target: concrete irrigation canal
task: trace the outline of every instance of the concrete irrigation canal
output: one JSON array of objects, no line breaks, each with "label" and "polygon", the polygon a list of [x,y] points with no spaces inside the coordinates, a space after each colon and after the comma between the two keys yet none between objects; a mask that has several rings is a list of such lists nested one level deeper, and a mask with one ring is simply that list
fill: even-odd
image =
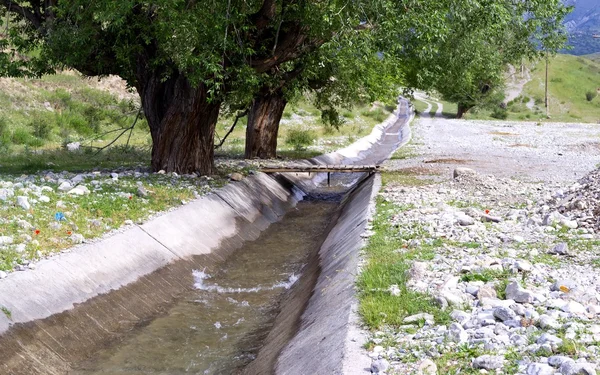
[{"label": "concrete irrigation canal", "polygon": [[[0,314],[0,374],[334,374],[343,372],[350,312],[354,294],[354,279],[370,202],[377,187],[376,178],[368,173],[332,174],[329,187],[326,173],[284,173],[253,175],[181,208],[93,244],[88,244],[55,259],[40,262],[36,270],[18,273],[0,282],[0,304],[9,310],[11,314]],[[367,136],[345,149],[307,161],[305,165],[376,165],[390,156],[409,137],[408,126],[411,114],[407,101],[401,100],[397,113]]]}]

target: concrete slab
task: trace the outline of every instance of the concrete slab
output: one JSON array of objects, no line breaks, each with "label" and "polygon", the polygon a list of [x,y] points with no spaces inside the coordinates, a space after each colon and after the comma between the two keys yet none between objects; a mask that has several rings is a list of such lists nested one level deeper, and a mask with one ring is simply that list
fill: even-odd
[{"label": "concrete slab", "polygon": [[[8,278],[0,282],[0,306],[4,306],[11,311],[13,323],[22,323],[46,317],[72,308],[74,304],[83,302],[90,298],[135,281],[141,276],[149,273],[165,265],[177,257],[152,239],[138,227],[134,227],[124,232],[117,234],[102,241],[82,246],[71,252],[58,257],[40,262],[35,270],[13,274]],[[0,334],[5,331],[0,323]]]},{"label": "concrete slab", "polygon": [[143,230],[164,246],[182,258],[192,255],[208,254],[219,246],[223,239],[235,236],[237,229],[236,219],[238,215],[226,202],[217,195],[213,194],[202,198],[178,209],[161,216],[141,226]]}]

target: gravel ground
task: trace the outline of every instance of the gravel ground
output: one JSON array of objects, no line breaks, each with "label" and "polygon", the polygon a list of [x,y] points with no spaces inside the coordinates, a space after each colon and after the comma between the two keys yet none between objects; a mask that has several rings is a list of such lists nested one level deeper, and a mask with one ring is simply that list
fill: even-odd
[{"label": "gravel ground", "polygon": [[418,148],[419,157],[408,160],[392,160],[385,165],[393,169],[398,169],[417,166],[435,170],[450,175],[455,166],[464,166],[472,168],[482,173],[492,174],[499,177],[512,177],[532,181],[559,182],[575,181],[593,169],[600,160],[600,127],[591,124],[553,123],[537,124],[533,122],[485,121],[470,121],[423,117],[419,119],[413,130],[414,143]]},{"label": "gravel ground", "polygon": [[[431,295],[438,306],[448,312],[448,321],[435,321],[431,314],[419,314],[404,318],[405,325],[392,327],[385,326],[370,334],[371,372],[394,374],[477,374],[481,373],[538,375],[547,374],[595,374],[600,361],[600,239],[597,218],[600,211],[600,172],[594,171],[600,149],[597,126],[587,124],[547,124],[450,120],[429,117],[419,119],[413,130],[412,153],[419,156],[386,162],[386,168],[410,172],[433,180],[428,186],[412,187],[389,183],[379,195],[395,207],[391,223],[406,242],[398,252],[426,244],[438,246],[433,256],[414,261],[407,275],[407,287]],[[389,293],[400,293],[398,286],[390,285]]]}]

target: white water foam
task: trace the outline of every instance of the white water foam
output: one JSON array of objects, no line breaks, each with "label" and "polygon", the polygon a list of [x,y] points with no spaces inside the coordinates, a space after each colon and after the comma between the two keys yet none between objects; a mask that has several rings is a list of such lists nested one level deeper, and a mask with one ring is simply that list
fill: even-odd
[{"label": "white water foam", "polygon": [[280,282],[270,286],[259,286],[251,288],[238,288],[222,287],[218,285],[209,285],[204,281],[212,277],[203,271],[193,270],[193,274],[195,282],[194,286],[196,289],[224,294],[235,293],[255,293],[266,290],[285,289],[289,289],[296,283],[299,278],[299,276],[295,274],[291,274],[289,278],[285,281]]}]

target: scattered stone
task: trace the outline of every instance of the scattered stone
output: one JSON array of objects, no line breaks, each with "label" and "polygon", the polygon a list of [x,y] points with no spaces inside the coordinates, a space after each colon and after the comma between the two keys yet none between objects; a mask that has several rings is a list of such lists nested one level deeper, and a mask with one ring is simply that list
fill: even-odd
[{"label": "scattered stone", "polygon": [[29,210],[31,207],[27,197],[23,196],[18,196],[17,199],[17,205],[24,209],[25,210]]},{"label": "scattered stone", "polygon": [[74,152],[79,150],[81,145],[80,142],[73,142],[67,144],[66,147],[69,152]]},{"label": "scattered stone", "polygon": [[505,290],[506,296],[507,299],[511,299],[519,303],[533,303],[534,299],[533,293],[521,287],[517,281],[511,281],[507,286]]},{"label": "scattered stone", "polygon": [[531,363],[527,368],[526,374],[529,375],[550,375],[555,374],[555,369],[548,365],[549,364],[539,363]]},{"label": "scattered stone", "polygon": [[145,187],[140,185],[140,186],[137,187],[136,195],[139,197],[147,197],[149,194],[147,189],[145,189]]},{"label": "scattered stone", "polygon": [[493,370],[502,368],[503,366],[504,358],[501,356],[483,355],[478,357],[473,360],[473,367],[477,369]]},{"label": "scattered stone", "polygon": [[486,298],[490,298],[495,299],[497,298],[497,292],[493,285],[487,284],[481,287],[480,287],[477,294],[477,299],[482,300]]},{"label": "scattered stone", "polygon": [[536,344],[543,345],[547,343],[551,345],[552,346],[558,346],[562,344],[563,340],[560,338],[556,336],[549,333],[544,333],[536,340]]},{"label": "scattered stone", "polygon": [[569,255],[569,251],[567,243],[565,243],[563,242],[556,245],[551,249],[547,252],[550,254],[565,255]]},{"label": "scattered stone", "polygon": [[62,192],[66,192],[72,189],[72,186],[70,182],[66,181],[64,181],[59,185],[58,190]]},{"label": "scattered stone", "polygon": [[240,173],[235,172],[230,175],[230,180],[233,181],[240,181],[245,177]]},{"label": "scattered stone", "polygon": [[389,363],[386,359],[382,358],[373,361],[371,365],[371,373],[374,374],[383,374],[387,371],[389,367]]},{"label": "scattered stone", "polygon": [[515,318],[516,317],[516,313],[512,310],[510,308],[502,307],[496,307],[493,311],[493,316],[497,319],[503,322],[507,320],[510,320]]},{"label": "scattered stone", "polygon": [[417,374],[420,375],[437,375],[438,370],[436,365],[433,361],[429,359],[425,359],[418,364],[417,370]]},{"label": "scattered stone", "polygon": [[461,176],[470,175],[472,175],[476,174],[476,171],[470,168],[462,167],[458,167],[454,169],[453,176],[455,179]]},{"label": "scattered stone", "polygon": [[433,315],[425,313],[421,313],[406,317],[403,321],[404,323],[411,324],[420,323],[418,322],[424,321],[426,324],[433,325],[435,321]]},{"label": "scattered stone", "polygon": [[20,219],[17,221],[17,225],[21,228],[27,230],[33,229],[33,225],[26,221],[27,220]]},{"label": "scattered stone", "polygon": [[85,240],[84,236],[82,234],[78,234],[74,233],[69,237],[70,241],[74,244],[80,244],[84,242]]},{"label": "scattered stone", "polygon": [[68,191],[69,196],[70,195],[74,195],[81,196],[90,194],[90,190],[85,186],[83,185],[78,185],[78,186]]},{"label": "scattered stone", "polygon": [[577,288],[578,286],[576,282],[572,280],[568,279],[562,279],[557,281],[551,286],[550,290],[553,291],[559,291],[567,293],[568,292]]},{"label": "scattered stone", "polygon": [[569,301],[561,307],[561,310],[568,313],[574,314],[583,315],[587,312],[585,307],[581,304],[575,301]]},{"label": "scattered stone", "polygon": [[561,364],[560,369],[560,373],[563,375],[596,375],[596,371],[594,366],[589,363],[577,363],[571,360],[572,361],[566,361]]},{"label": "scattered stone", "polygon": [[6,272],[2,271],[0,271],[0,279],[3,279],[9,276],[8,275]]}]

